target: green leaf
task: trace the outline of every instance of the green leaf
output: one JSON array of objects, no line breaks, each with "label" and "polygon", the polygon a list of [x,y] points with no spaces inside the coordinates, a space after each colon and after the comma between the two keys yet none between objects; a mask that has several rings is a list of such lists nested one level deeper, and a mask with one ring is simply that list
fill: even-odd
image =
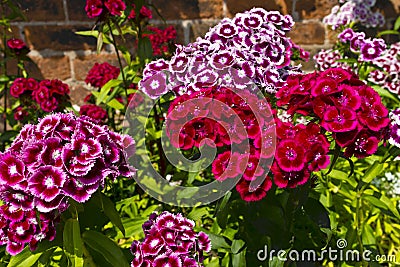
[{"label": "green leaf", "polygon": [[0,75],[0,83],[7,83],[10,79],[10,77],[6,75]]},{"label": "green leaf", "polygon": [[103,34],[104,33],[100,32],[97,37],[97,46],[96,50],[98,54],[100,53],[103,45]]},{"label": "green leaf", "polygon": [[388,34],[398,35],[399,33],[398,31],[394,30],[384,30],[386,31],[382,31],[377,34],[377,37],[381,37],[383,35],[390,35]]},{"label": "green leaf", "polygon": [[396,31],[398,31],[400,28],[400,15],[396,20],[394,24],[394,28],[392,28]]},{"label": "green leaf", "polygon": [[80,232],[80,227],[78,219],[71,218],[66,221],[64,228],[63,235],[63,244],[65,253],[68,257],[73,267],[74,266],[83,266],[83,246],[81,237]]},{"label": "green leaf", "polygon": [[396,103],[400,103],[400,99],[392,94],[392,93],[385,89],[379,86],[375,85],[372,85],[374,86],[370,86],[382,97],[385,97],[390,99],[396,102]]},{"label": "green leaf", "polygon": [[107,97],[108,94],[112,88],[117,86],[121,84],[123,82],[120,80],[113,79],[109,81],[101,88],[101,89],[98,96],[97,95],[96,101],[96,105],[100,105],[100,103],[104,103],[106,101],[104,101]]},{"label": "green leaf", "polygon": [[384,195],[382,195],[380,199],[383,203],[385,203],[391,212],[399,219],[400,219],[400,215],[399,212],[394,204],[391,199]]},{"label": "green leaf", "polygon": [[237,254],[241,252],[245,246],[245,242],[243,240],[239,240],[235,239],[232,243],[231,250],[233,254]]},{"label": "green leaf", "polygon": [[110,101],[105,104],[107,105],[114,109],[119,110],[123,110],[125,106],[117,100],[115,99],[111,99]]},{"label": "green leaf", "polygon": [[149,38],[145,37],[144,38],[140,38],[138,41],[138,55],[141,60],[150,59],[151,59],[153,54],[151,42],[150,42]]},{"label": "green leaf", "polygon": [[95,203],[101,208],[105,215],[109,218],[112,223],[120,229],[124,236],[125,236],[125,230],[120,216],[113,202],[105,195],[101,192],[97,193],[95,197],[96,199]]},{"label": "green leaf", "polygon": [[324,175],[328,175],[332,170],[340,155],[341,149],[339,145],[337,144],[335,144],[335,149],[334,151],[329,153],[329,154],[333,153],[334,156],[331,162],[330,167],[326,174]]},{"label": "green leaf", "polygon": [[100,33],[96,30],[91,30],[89,31],[76,31],[75,34],[85,36],[91,36],[97,38],[99,34]]},{"label": "green leaf", "polygon": [[246,255],[246,250],[244,250],[237,254],[233,254],[232,259],[232,266],[235,267],[246,267],[246,260],[245,253]]},{"label": "green leaf", "polygon": [[376,207],[380,208],[381,209],[388,210],[388,206],[382,201],[375,197],[371,195],[363,195],[363,199],[367,201]]},{"label": "green leaf", "polygon": [[197,187],[186,187],[183,189],[178,191],[176,196],[177,200],[186,199],[192,198],[199,190],[199,188]]},{"label": "green leaf", "polygon": [[200,220],[205,216],[209,214],[208,209],[207,207],[203,207],[201,208],[195,208],[186,216],[190,219],[194,221],[196,221]]},{"label": "green leaf", "polygon": [[382,165],[379,161],[375,161],[365,173],[364,177],[362,179],[364,182],[369,184],[372,180],[380,174],[383,169],[383,163]]},{"label": "green leaf", "polygon": [[6,266],[9,267],[14,267],[29,266],[33,266],[38,260],[42,254],[43,253],[38,253],[34,254],[30,251],[28,247],[27,246],[24,250],[15,256],[12,256],[8,265]]},{"label": "green leaf", "polygon": [[84,243],[92,249],[96,251],[102,255],[107,262],[116,267],[129,267],[129,264],[124,254],[119,246],[106,236],[101,233],[96,231],[88,230],[83,233],[82,236]]},{"label": "green leaf", "polygon": [[225,237],[218,235],[215,234],[205,230],[203,231],[209,236],[211,243],[213,249],[223,248],[227,248],[228,249],[231,247],[227,242],[225,238]]}]

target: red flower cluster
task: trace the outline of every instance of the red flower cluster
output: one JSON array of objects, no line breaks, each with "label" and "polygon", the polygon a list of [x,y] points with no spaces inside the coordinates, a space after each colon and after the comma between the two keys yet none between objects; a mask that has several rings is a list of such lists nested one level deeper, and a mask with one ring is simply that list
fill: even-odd
[{"label": "red flower cluster", "polygon": [[[142,19],[146,18],[151,19],[152,17],[152,13],[151,9],[150,9],[144,5],[140,8],[139,14],[139,18]],[[136,14],[135,10],[136,8],[135,4],[132,4],[132,8],[133,7],[129,15],[128,16],[129,19],[134,19],[136,18]]]},{"label": "red flower cluster", "polygon": [[275,153],[275,160],[271,170],[274,175],[274,183],[279,187],[283,188],[288,187],[292,188],[307,182],[310,176],[311,172],[320,170],[326,168],[330,162],[328,154],[330,145],[325,136],[321,131],[321,127],[314,123],[310,123],[306,125],[300,124],[294,125],[288,122],[283,122],[277,118],[276,123],[277,145]]},{"label": "red flower cluster", "polygon": [[172,26],[170,26],[164,29],[165,30],[155,27],[150,27],[150,25],[147,29],[154,33],[148,34],[143,34],[144,37],[148,37],[152,45],[153,53],[155,55],[162,55],[168,52],[169,48],[169,43],[176,38],[177,34],[175,28]]},{"label": "red flower cluster", "polygon": [[99,17],[103,15],[110,14],[115,16],[119,16],[126,8],[126,4],[121,0],[87,0],[86,3],[85,10],[87,14],[88,17],[91,18]]},{"label": "red flower cluster", "polygon": [[112,79],[116,79],[120,73],[120,69],[106,62],[100,64],[99,63],[95,63],[91,69],[89,71],[85,79],[86,83],[91,85],[91,86],[100,88],[106,84],[106,83]]},{"label": "red flower cluster", "polygon": [[24,42],[20,39],[14,38],[8,39],[6,43],[8,48],[16,55],[24,54],[29,52],[29,50]]},{"label": "red flower cluster", "polygon": [[176,98],[170,105],[167,118],[167,133],[173,146],[183,149],[188,149],[205,145],[220,147],[222,152],[217,156],[212,165],[212,172],[217,180],[222,181],[227,179],[241,177],[236,189],[245,201],[256,201],[263,198],[272,185],[271,179],[266,175],[274,154],[275,142],[275,132],[273,116],[268,103],[263,95],[260,99],[254,94],[246,90],[234,91],[225,87],[214,86],[205,88],[200,91],[189,95],[185,94]]},{"label": "red flower cluster", "polygon": [[344,155],[347,157],[355,156],[361,158],[371,155],[377,150],[379,140],[383,138],[385,130],[389,123],[388,111],[381,101],[377,92],[370,87],[366,85],[354,74],[346,70],[339,68],[331,68],[319,73],[318,72],[302,75],[293,75],[288,77],[286,85],[280,89],[276,96],[278,97],[277,106],[283,106],[287,105],[289,114],[297,113],[310,116],[317,118],[321,125],[325,130],[333,133],[332,135],[338,145],[345,149]]},{"label": "red flower cluster", "polygon": [[12,97],[18,98],[23,94],[28,96],[36,102],[44,112],[51,112],[56,110],[59,106],[59,104],[63,102],[65,97],[69,94],[69,89],[68,85],[57,79],[51,80],[46,79],[39,82],[32,78],[16,78],[10,88],[10,93]]},{"label": "red flower cluster", "polygon": [[105,111],[102,107],[92,104],[86,104],[88,105],[83,105],[80,107],[79,114],[87,116],[97,121],[105,122],[107,120],[108,116],[106,110]]}]

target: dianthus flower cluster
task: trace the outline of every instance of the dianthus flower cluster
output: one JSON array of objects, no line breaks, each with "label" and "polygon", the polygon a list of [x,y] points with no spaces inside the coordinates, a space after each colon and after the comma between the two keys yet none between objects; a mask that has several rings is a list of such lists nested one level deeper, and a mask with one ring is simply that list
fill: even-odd
[{"label": "dianthus flower cluster", "polygon": [[153,55],[160,56],[165,54],[170,51],[169,50],[169,46],[171,42],[172,41],[176,38],[177,34],[175,29],[172,25],[164,29],[162,29],[155,27],[150,27],[150,26],[146,29],[153,33],[147,33],[143,34],[143,37],[148,37],[151,43],[153,52]]},{"label": "dianthus flower cluster", "polygon": [[316,64],[316,68],[321,71],[324,71],[330,68],[339,68],[351,70],[351,68],[348,64],[344,62],[340,62],[339,60],[343,59],[342,55],[341,55],[340,51],[339,51],[335,49],[323,49],[316,54],[315,54],[313,58]]},{"label": "dianthus flower cluster", "polygon": [[203,253],[211,251],[211,243],[209,237],[203,232],[197,233],[193,230],[195,223],[179,214],[175,214],[168,212],[163,212],[158,215],[154,213],[150,215],[149,220],[144,223],[142,227],[145,235],[144,242],[134,241],[131,246],[131,251],[134,257],[131,263],[131,267],[164,267],[168,266],[181,267],[199,267],[203,259]]},{"label": "dianthus flower cluster", "polygon": [[97,121],[102,122],[106,122],[106,121],[108,117],[107,111],[105,110],[101,107],[94,104],[88,104],[80,106],[79,113],[81,115],[87,116]]},{"label": "dianthus flower cluster", "polygon": [[174,56],[168,61],[160,59],[147,65],[143,73],[143,78],[140,83],[140,89],[152,98],[156,98],[171,90],[179,95],[195,92],[206,86],[220,85],[232,88],[247,88],[254,83],[268,92],[273,93],[282,85],[288,72],[295,69],[289,65],[293,46],[286,34],[290,30],[294,23],[290,15],[282,15],[276,11],[267,11],[261,8],[254,8],[249,11],[237,14],[231,19],[226,18],[208,31],[204,38],[200,38],[186,46],[178,46]]},{"label": "dianthus flower cluster", "polygon": [[370,72],[367,78],[369,81],[381,86],[389,91],[398,95],[400,94],[400,42],[393,44],[380,56],[373,61],[373,64],[378,67]]},{"label": "dianthus flower cluster", "polygon": [[[140,8],[139,13],[139,19],[144,19],[146,18],[151,19],[153,17],[151,9],[150,9],[144,5]],[[133,7],[129,15],[128,16],[129,19],[134,19],[138,18],[136,16],[135,8],[136,10],[136,6],[133,2],[132,7]]]},{"label": "dianthus flower cluster", "polygon": [[338,145],[345,149],[344,155],[347,157],[355,156],[361,158],[368,156],[374,153],[377,149],[379,141],[383,139],[389,123],[388,111],[381,101],[379,94],[373,89],[362,82],[355,74],[340,68],[334,68],[321,72],[317,72],[301,75],[293,75],[287,78],[287,83],[277,94],[278,99],[277,106],[287,106],[287,112],[290,114],[298,113],[303,115],[315,117],[323,128],[327,131],[332,133],[332,136]]},{"label": "dianthus flower cluster", "polygon": [[61,106],[64,102],[68,100],[69,89],[68,85],[57,79],[51,80],[46,79],[39,82],[32,78],[16,78],[10,87],[10,93],[12,97],[18,98],[23,95],[27,97],[28,99],[33,100],[39,105],[42,110],[46,112],[50,112],[54,111]]},{"label": "dianthus flower cluster", "polygon": [[54,238],[54,218],[68,207],[68,199],[71,198],[79,202],[86,202],[98,188],[104,186],[106,178],[114,179],[119,176],[132,177],[136,170],[127,163],[127,159],[134,151],[135,146],[134,141],[131,137],[112,132],[105,126],[98,126],[88,117],[77,117],[72,114],[55,113],[47,116],[40,120],[37,125],[26,124],[11,145],[1,156],[0,163],[0,196],[4,204],[0,210],[0,238],[1,244],[7,244],[7,252],[14,255],[21,251],[27,242],[33,250],[40,240]]},{"label": "dianthus flower cluster", "polygon": [[330,159],[328,155],[330,144],[323,133],[323,129],[318,124],[310,122],[306,125],[300,123],[296,125],[290,122],[282,121],[278,118],[275,118],[276,124],[277,143],[274,161],[271,170],[273,174],[274,183],[279,187],[284,188],[288,187],[292,188],[305,183],[309,180],[311,173],[325,168],[329,165]]},{"label": "dianthus flower cluster", "polygon": [[[218,154],[212,165],[212,172],[215,178],[220,181],[241,177],[237,190],[245,200],[250,201],[259,200],[265,196],[271,185],[270,177],[266,177],[268,170],[268,162],[274,154],[275,139],[274,134],[274,120],[268,103],[263,95],[260,99],[252,92],[245,90],[234,91],[228,88],[219,86],[204,87],[201,91],[191,94],[186,94],[179,96],[171,103],[166,120],[166,130],[173,146],[184,150],[205,145],[220,147],[222,152]],[[250,181],[265,181],[262,185],[253,187],[260,190],[250,195],[249,188]],[[249,143],[249,151],[244,147]],[[237,146],[239,149],[230,149]]]},{"label": "dianthus flower cluster", "polygon": [[96,62],[89,71],[85,79],[85,82],[90,85],[94,87],[100,88],[106,84],[109,81],[117,78],[120,72],[120,69],[106,62],[102,63],[101,64]]},{"label": "dianthus flower cluster", "polygon": [[352,28],[347,28],[338,35],[338,39],[343,43],[349,45],[349,49],[351,52],[359,54],[358,60],[361,62],[371,62],[377,59],[386,49],[386,44],[384,40],[380,38],[364,38],[366,37],[364,32],[354,32]]},{"label": "dianthus flower cluster", "polygon": [[389,143],[396,146],[400,148],[400,110],[399,108],[390,112],[390,120],[391,120],[389,132]]},{"label": "dianthus flower cluster", "polygon": [[334,29],[338,28],[338,27],[347,25],[353,22],[358,23],[368,28],[373,27],[383,26],[385,22],[384,16],[378,11],[375,12],[371,10],[375,4],[377,0],[341,0],[342,6],[337,5],[333,7],[330,14],[323,18],[323,23],[330,25]]},{"label": "dianthus flower cluster", "polygon": [[122,13],[126,8],[126,4],[121,0],[88,0],[86,1],[85,10],[89,18],[94,18],[102,16],[106,16],[108,14],[115,16],[120,16]]},{"label": "dianthus flower cluster", "polygon": [[12,52],[13,53],[18,56],[18,55],[25,54],[29,52],[29,50],[24,42],[20,39],[14,38],[10,38],[12,39],[7,40],[6,45],[7,43],[7,46]]},{"label": "dianthus flower cluster", "polygon": [[341,59],[356,58],[359,63],[367,63],[374,68],[366,76],[367,81],[380,86],[396,94],[400,94],[400,62],[399,58],[400,54],[400,42],[387,46],[383,39],[379,38],[365,38],[365,33],[361,32],[354,32],[351,28],[347,28],[338,35],[338,40],[341,46],[345,46],[345,51],[351,51],[352,55],[347,54],[345,57],[338,49],[322,50],[313,57],[316,63],[316,68],[323,71],[331,67],[338,67],[350,70],[358,71],[358,66],[349,62],[340,62]]}]

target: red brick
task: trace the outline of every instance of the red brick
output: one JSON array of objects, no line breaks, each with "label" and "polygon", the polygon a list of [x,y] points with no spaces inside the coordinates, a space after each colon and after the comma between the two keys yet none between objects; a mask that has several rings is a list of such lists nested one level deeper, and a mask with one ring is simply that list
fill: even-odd
[{"label": "red brick", "polygon": [[186,19],[212,18],[221,18],[223,14],[223,0],[194,0],[190,1],[184,0],[176,0],[172,2],[169,0],[156,0],[152,1],[154,5],[158,10],[163,18],[167,20]]},{"label": "red brick", "polygon": [[71,72],[69,58],[66,56],[61,56],[57,57],[44,58],[38,57],[31,57],[31,58],[37,65],[40,69],[42,74],[45,79],[56,79],[65,80],[69,78],[71,78]]},{"label": "red brick", "polygon": [[[157,9],[162,17],[167,20],[186,19],[191,19],[200,18],[199,14],[200,12],[198,4],[198,0],[191,1],[181,0],[174,0],[172,4],[170,0],[155,0],[152,1],[154,5]],[[152,12],[155,13],[157,12]]]},{"label": "red brick", "polygon": [[303,44],[324,44],[325,38],[325,29],[322,23],[316,22],[297,22],[294,26],[292,30],[289,34],[289,37],[291,37],[292,41],[300,45]]},{"label": "red brick", "polygon": [[70,93],[71,103],[75,104],[79,106],[83,105],[84,103],[84,98],[91,92],[82,85],[78,84],[70,84]]},{"label": "red brick", "polygon": [[28,21],[61,21],[65,20],[65,16],[63,6],[63,0],[17,0],[16,3],[20,8],[22,10]]},{"label": "red brick", "polygon": [[284,14],[288,14],[289,11],[290,13],[291,7],[283,0],[255,0],[251,1],[245,0],[227,0],[226,3],[229,15],[233,16],[237,13],[243,12],[250,9],[254,7],[261,7],[266,9],[267,10],[275,10],[279,11]]},{"label": "red brick", "polygon": [[86,50],[90,49],[92,50],[96,49],[96,40],[94,37],[77,35],[75,32],[78,31],[88,30],[89,29],[81,26],[27,26],[24,30],[28,43],[31,49],[40,50],[48,49],[57,50]]},{"label": "red brick", "polygon": [[79,81],[84,81],[89,71],[93,66],[96,63],[100,63],[107,62],[112,65],[117,66],[118,66],[118,61],[116,55],[103,55],[99,54],[101,55],[93,55],[78,57],[73,61],[75,75],[75,79]]},{"label": "red brick", "polygon": [[67,1],[68,15],[70,20],[85,21],[93,21],[94,24],[96,20],[97,19],[94,19],[88,18],[84,8],[85,8],[86,1],[80,0],[69,0]]},{"label": "red brick", "polygon": [[194,42],[198,37],[204,37],[204,36],[208,31],[210,28],[211,27],[215,26],[215,23],[201,22],[199,23],[195,23],[191,25],[190,26],[190,33],[189,40],[190,42]]},{"label": "red brick", "polygon": [[313,0],[298,0],[296,3],[296,10],[300,16],[300,19],[321,19],[330,13],[332,7],[338,4],[338,0],[321,0],[317,1]]}]

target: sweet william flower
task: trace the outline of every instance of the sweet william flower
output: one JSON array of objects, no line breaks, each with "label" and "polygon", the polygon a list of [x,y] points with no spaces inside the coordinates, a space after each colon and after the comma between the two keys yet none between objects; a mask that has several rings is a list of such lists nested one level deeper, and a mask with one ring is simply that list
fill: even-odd
[{"label": "sweet william flower", "polygon": [[[105,179],[114,179],[119,176],[132,177],[136,171],[127,161],[134,151],[134,140],[129,137],[112,132],[105,126],[96,125],[93,120],[85,116],[78,117],[70,113],[55,113],[42,118],[37,125],[26,124],[4,154],[0,154],[0,197],[4,204],[0,210],[0,222],[4,223],[6,230],[0,232],[0,239],[6,246],[6,251],[13,255],[18,254],[28,243],[33,250],[43,239],[54,240],[56,219],[58,215],[68,208],[68,202],[70,198],[80,202],[85,202],[101,187],[105,186]],[[31,230],[25,229],[26,223],[34,228],[30,235],[24,235]]]},{"label": "sweet william flower", "polygon": [[142,226],[145,235],[144,242],[134,240],[131,246],[131,251],[134,257],[130,266],[199,266],[202,261],[203,253],[211,251],[211,242],[207,235],[203,232],[197,233],[193,230],[194,222],[184,217],[180,214],[175,214],[168,212],[163,212],[158,215],[154,213],[150,215],[149,220],[145,222]]}]

